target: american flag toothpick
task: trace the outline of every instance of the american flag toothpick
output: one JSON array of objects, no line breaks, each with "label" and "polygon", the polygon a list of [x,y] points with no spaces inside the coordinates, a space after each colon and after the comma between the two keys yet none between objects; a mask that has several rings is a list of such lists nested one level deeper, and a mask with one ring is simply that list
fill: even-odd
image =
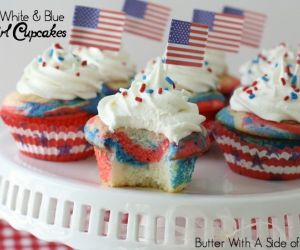
[{"label": "american flag toothpick", "polygon": [[171,9],[163,5],[151,3],[138,0],[126,0],[124,5],[123,10],[127,15],[125,30],[126,32],[147,38],[153,40],[160,41],[164,38],[165,29],[167,25],[171,11]]},{"label": "american flag toothpick", "polygon": [[207,41],[208,31],[208,26],[202,24],[194,23],[187,22],[173,19],[171,25],[166,55],[166,64],[172,64],[185,66],[198,67],[202,67],[204,59],[205,50]]},{"label": "american flag toothpick", "polygon": [[95,8],[80,6],[76,6],[73,19],[73,26],[71,31],[70,42],[71,45],[74,45],[86,47],[94,47],[103,50],[115,51],[119,51],[121,47],[122,36],[124,29],[126,15],[122,12],[117,11],[105,10]]},{"label": "american flag toothpick", "polygon": [[217,13],[209,11],[195,9],[193,15],[193,22],[201,23],[208,25],[209,29],[209,33],[208,37],[207,46],[208,49],[221,50],[219,51],[238,53],[241,43],[243,28],[244,18],[242,17],[220,13]]},{"label": "american flag toothpick", "polygon": [[264,14],[252,11],[244,10],[242,9],[225,6],[223,10],[223,13],[231,14],[237,16],[244,17],[245,22],[244,23],[242,40],[242,44],[247,46],[256,48],[260,47],[261,39],[263,34],[265,22],[266,22],[267,16]]}]

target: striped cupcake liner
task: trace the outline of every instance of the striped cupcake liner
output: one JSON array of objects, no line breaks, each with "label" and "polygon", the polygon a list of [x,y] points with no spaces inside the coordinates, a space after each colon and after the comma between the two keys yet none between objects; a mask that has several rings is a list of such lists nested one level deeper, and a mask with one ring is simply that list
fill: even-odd
[{"label": "striped cupcake liner", "polygon": [[74,161],[84,159],[93,155],[93,148],[85,139],[83,128],[89,116],[83,115],[71,115],[65,116],[65,120],[61,119],[53,118],[53,122],[51,125],[51,118],[46,118],[46,122],[44,124],[42,119],[38,118],[31,118],[1,113],[1,116],[5,123],[8,127],[17,146],[20,152],[27,156],[38,159],[52,161]]},{"label": "striped cupcake liner", "polygon": [[216,141],[220,147],[224,154],[225,159],[230,168],[235,172],[242,175],[263,180],[291,180],[300,178],[300,146],[286,145],[281,145],[285,142],[271,144],[255,143],[255,140],[246,140],[252,137],[244,134],[240,135],[228,129],[224,126],[216,122],[213,132]]}]

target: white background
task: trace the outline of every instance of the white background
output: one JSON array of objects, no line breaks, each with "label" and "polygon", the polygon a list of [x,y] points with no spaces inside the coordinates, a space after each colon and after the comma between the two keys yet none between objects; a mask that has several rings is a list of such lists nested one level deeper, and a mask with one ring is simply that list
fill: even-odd
[{"label": "white background", "polygon": [[[161,3],[171,6],[173,10],[172,17],[179,19],[190,21],[193,8],[200,8],[208,10],[221,11],[224,5],[230,5],[263,12],[268,15],[268,20],[262,43],[262,47],[269,48],[278,44],[284,41],[296,46],[300,38],[299,24],[300,24],[300,0],[202,0],[153,0],[154,2]],[[16,83],[20,77],[25,66],[37,55],[52,43],[58,41],[67,45],[67,39],[63,40],[51,39],[38,39],[31,42],[18,42],[10,38],[0,38],[0,99],[10,91],[14,90]],[[72,18],[74,6],[77,4],[102,8],[109,8],[117,10],[122,10],[123,0],[27,0],[0,0],[0,10],[12,10],[18,11],[23,10],[23,12],[32,15],[35,9],[42,11],[46,9],[52,10],[57,14],[61,14],[65,15],[65,21],[57,24],[59,29],[69,29],[72,22]],[[162,54],[165,47],[167,36],[167,31],[164,42],[160,43],[127,34],[123,40],[124,46],[131,55],[132,59],[137,63],[139,68],[143,67],[146,61],[151,58]],[[227,60],[231,71],[238,75],[238,66],[243,62],[257,53],[257,50],[244,47],[238,55],[228,55]],[[53,24],[43,22],[35,23],[30,23],[31,29],[43,29],[50,28]],[[0,27],[8,25],[0,22]]]}]

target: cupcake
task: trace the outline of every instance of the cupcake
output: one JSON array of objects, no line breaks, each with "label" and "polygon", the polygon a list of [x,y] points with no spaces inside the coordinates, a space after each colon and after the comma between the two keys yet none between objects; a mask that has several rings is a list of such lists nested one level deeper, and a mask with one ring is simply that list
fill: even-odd
[{"label": "cupcake", "polygon": [[231,95],[236,88],[240,85],[240,83],[239,79],[233,76],[229,73],[224,52],[215,50],[207,49],[205,53],[205,64],[206,68],[212,72],[212,73],[218,77],[218,81],[217,88],[223,95],[227,97]]},{"label": "cupcake", "polygon": [[87,120],[96,114],[97,108],[98,75],[95,69],[87,65],[76,56],[66,50],[59,44],[55,44],[48,49],[40,56],[34,59],[26,68],[22,77],[17,85],[17,91],[10,94],[4,99],[1,109],[1,116],[4,122],[9,128],[19,150],[24,154],[31,157],[44,160],[55,161],[70,161],[83,159],[93,154],[93,149],[85,139],[83,131],[84,126]]},{"label": "cupcake", "polygon": [[289,74],[288,67],[293,73],[293,69],[286,62],[285,58],[280,56],[270,70],[269,74],[259,78],[252,83],[251,86],[238,88],[234,93],[230,101],[230,107],[225,108],[217,114],[217,120],[214,134],[217,142],[224,153],[226,161],[232,170],[242,175],[265,180],[288,180],[300,178],[300,94],[299,74]]},{"label": "cupcake", "polygon": [[128,88],[135,75],[136,71],[136,65],[130,61],[128,54],[123,50],[118,51],[120,52],[104,51],[100,50],[96,48],[89,48],[81,47],[79,48],[74,48],[73,50],[75,54],[79,56],[82,60],[87,62],[87,64],[93,65],[97,70],[100,79],[98,88],[99,92],[99,97],[100,99],[106,96],[115,94],[120,88]]},{"label": "cupcake", "polygon": [[278,46],[272,49],[268,50],[262,50],[254,59],[250,60],[243,64],[240,68],[241,81],[241,85],[246,86],[250,85],[258,78],[267,74],[274,64],[279,57],[284,57],[288,65],[291,65],[295,61],[296,53],[290,47],[283,43]]},{"label": "cupcake", "polygon": [[207,149],[207,134],[205,128],[200,125],[205,119],[203,116],[199,115],[197,105],[187,102],[187,97],[180,91],[174,89],[174,83],[165,73],[162,62],[158,61],[155,65],[153,71],[141,80],[135,80],[129,89],[121,89],[119,93],[102,99],[98,106],[99,115],[89,120],[85,128],[86,139],[94,146],[102,183],[111,187],[129,186],[134,187],[150,187],[159,189],[169,192],[178,192],[185,188],[191,180],[196,160],[199,155]]},{"label": "cupcake", "polygon": [[[176,65],[168,65],[164,64],[164,68],[169,77],[173,79],[178,90],[184,90],[186,95],[189,97],[188,101],[197,104],[200,114],[206,117],[206,124],[210,121],[214,120],[216,113],[225,106],[225,98],[221,93],[217,91],[218,77],[214,74],[213,74],[211,69],[205,66],[203,68],[193,67],[180,66]],[[142,80],[144,76],[153,70],[153,67],[157,61],[164,61],[164,59],[157,58],[147,63],[146,69],[136,76],[136,79]]]}]

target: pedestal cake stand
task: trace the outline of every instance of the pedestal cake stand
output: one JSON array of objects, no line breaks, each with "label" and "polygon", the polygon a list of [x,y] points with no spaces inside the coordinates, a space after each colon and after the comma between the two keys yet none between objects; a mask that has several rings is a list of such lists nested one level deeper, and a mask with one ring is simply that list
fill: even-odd
[{"label": "pedestal cake stand", "polygon": [[216,146],[207,154],[198,160],[192,184],[181,194],[171,194],[142,189],[116,189],[106,188],[100,185],[95,159],[69,163],[54,163],[41,161],[28,158],[18,153],[14,143],[4,128],[4,132],[0,136],[0,216],[17,229],[28,231],[42,240],[62,242],[76,249],[127,250],[138,249],[177,250],[181,249],[190,250],[196,247],[195,240],[197,236],[203,240],[216,239],[223,240],[229,237],[247,237],[253,240],[257,237],[279,236],[283,239],[296,237],[300,232],[299,216],[300,212],[300,181],[278,182],[270,182],[257,180],[237,175],[229,170],[225,163],[222,155]]}]

